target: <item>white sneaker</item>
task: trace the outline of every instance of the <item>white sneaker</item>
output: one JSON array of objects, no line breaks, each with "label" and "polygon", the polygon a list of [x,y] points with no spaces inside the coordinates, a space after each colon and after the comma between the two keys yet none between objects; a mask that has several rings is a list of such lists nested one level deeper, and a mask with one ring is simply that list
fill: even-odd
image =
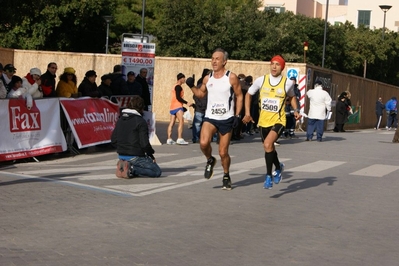
[{"label": "white sneaker", "polygon": [[169,145],[173,145],[177,143],[171,139],[167,139],[167,140],[166,144]]},{"label": "white sneaker", "polygon": [[181,145],[185,145],[190,144],[184,140],[185,139],[179,138],[176,140],[176,144]]},{"label": "white sneaker", "polygon": [[280,146],[280,143],[276,141],[277,142],[274,142],[275,147],[276,146]]}]

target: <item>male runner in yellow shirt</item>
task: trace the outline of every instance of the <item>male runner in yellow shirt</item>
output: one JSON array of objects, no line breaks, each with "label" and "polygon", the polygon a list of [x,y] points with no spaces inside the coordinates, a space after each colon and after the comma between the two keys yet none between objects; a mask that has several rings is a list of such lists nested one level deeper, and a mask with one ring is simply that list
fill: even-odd
[{"label": "male runner in yellow shirt", "polygon": [[[257,78],[251,87],[249,88],[245,98],[245,115],[242,122],[246,123],[253,122],[250,112],[250,105],[252,97],[259,90],[259,102],[260,114],[258,124],[265,152],[266,172],[264,188],[271,189],[273,185],[273,180],[276,185],[281,181],[282,177],[281,173],[284,167],[284,163],[280,163],[275,148],[274,144],[283,131],[286,125],[285,104],[286,97],[290,98],[291,104],[294,110],[295,120],[300,118],[299,111],[293,88],[294,82],[281,75],[285,65],[285,61],[280,55],[276,55],[271,60],[271,69],[269,74]],[[275,171],[272,178],[272,169],[274,163]]]}]

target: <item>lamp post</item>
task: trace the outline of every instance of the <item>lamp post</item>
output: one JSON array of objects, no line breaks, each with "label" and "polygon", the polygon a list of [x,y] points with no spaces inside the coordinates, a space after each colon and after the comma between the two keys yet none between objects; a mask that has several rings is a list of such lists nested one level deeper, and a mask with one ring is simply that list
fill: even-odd
[{"label": "lamp post", "polygon": [[106,54],[108,54],[108,47],[109,31],[109,25],[113,18],[114,17],[109,15],[107,16],[103,16],[103,17],[107,24],[106,40]]},{"label": "lamp post", "polygon": [[303,43],[304,47],[304,63],[306,63],[306,53],[308,49],[308,45],[309,46],[307,41],[306,41]]},{"label": "lamp post", "polygon": [[141,43],[143,43],[144,35],[144,26],[145,10],[145,0],[143,0],[142,3],[142,19],[141,34]]},{"label": "lamp post", "polygon": [[324,33],[323,46],[322,63],[322,68],[324,68],[325,57],[326,41],[327,25],[328,18],[328,14],[329,0],[327,0],[326,4],[326,8],[325,23]]},{"label": "lamp post", "polygon": [[385,29],[386,13],[392,6],[388,5],[379,5],[379,6],[384,13],[383,27],[382,38],[383,40],[384,38]]}]

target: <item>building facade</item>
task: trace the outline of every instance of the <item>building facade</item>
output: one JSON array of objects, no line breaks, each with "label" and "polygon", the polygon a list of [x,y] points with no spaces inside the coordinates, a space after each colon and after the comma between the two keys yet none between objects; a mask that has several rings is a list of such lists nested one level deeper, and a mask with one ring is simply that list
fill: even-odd
[{"label": "building facade", "polygon": [[[327,21],[332,25],[342,23],[348,21],[357,27],[362,24],[373,30],[383,28],[385,22],[385,28],[390,31],[399,32],[399,2],[396,0],[376,0],[372,1],[356,0],[329,0]],[[301,14],[309,17],[325,19],[326,16],[327,0],[263,0],[263,5],[260,10],[273,10],[276,12],[283,12],[290,11],[296,14]]]}]

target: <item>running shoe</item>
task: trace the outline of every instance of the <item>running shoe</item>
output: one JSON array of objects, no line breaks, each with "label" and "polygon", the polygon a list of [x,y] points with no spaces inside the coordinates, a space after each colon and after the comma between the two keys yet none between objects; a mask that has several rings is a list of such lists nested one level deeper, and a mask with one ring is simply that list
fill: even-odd
[{"label": "running shoe", "polygon": [[177,143],[171,139],[167,139],[167,140],[166,144],[169,145],[173,145]]},{"label": "running shoe", "polygon": [[276,146],[280,146],[280,143],[277,141],[275,141],[274,144]]},{"label": "running shoe", "polygon": [[272,189],[273,185],[272,178],[270,175],[266,175],[265,177],[264,188],[267,189]]},{"label": "running shoe", "polygon": [[190,143],[186,142],[183,138],[179,138],[176,140],[176,144],[181,145],[187,145]]},{"label": "running shoe", "polygon": [[208,159],[205,170],[204,175],[205,178],[207,179],[211,179],[213,175],[213,169],[216,163],[216,158],[212,156],[210,156],[212,157]]},{"label": "running shoe", "polygon": [[285,166],[284,163],[280,163],[280,170],[275,170],[272,175],[273,175],[274,182],[275,184],[279,184],[281,182],[282,178],[282,173],[284,169]]},{"label": "running shoe", "polygon": [[223,179],[223,183],[222,190],[231,190],[232,186],[231,188],[231,180],[229,175],[228,174],[224,174]]}]

